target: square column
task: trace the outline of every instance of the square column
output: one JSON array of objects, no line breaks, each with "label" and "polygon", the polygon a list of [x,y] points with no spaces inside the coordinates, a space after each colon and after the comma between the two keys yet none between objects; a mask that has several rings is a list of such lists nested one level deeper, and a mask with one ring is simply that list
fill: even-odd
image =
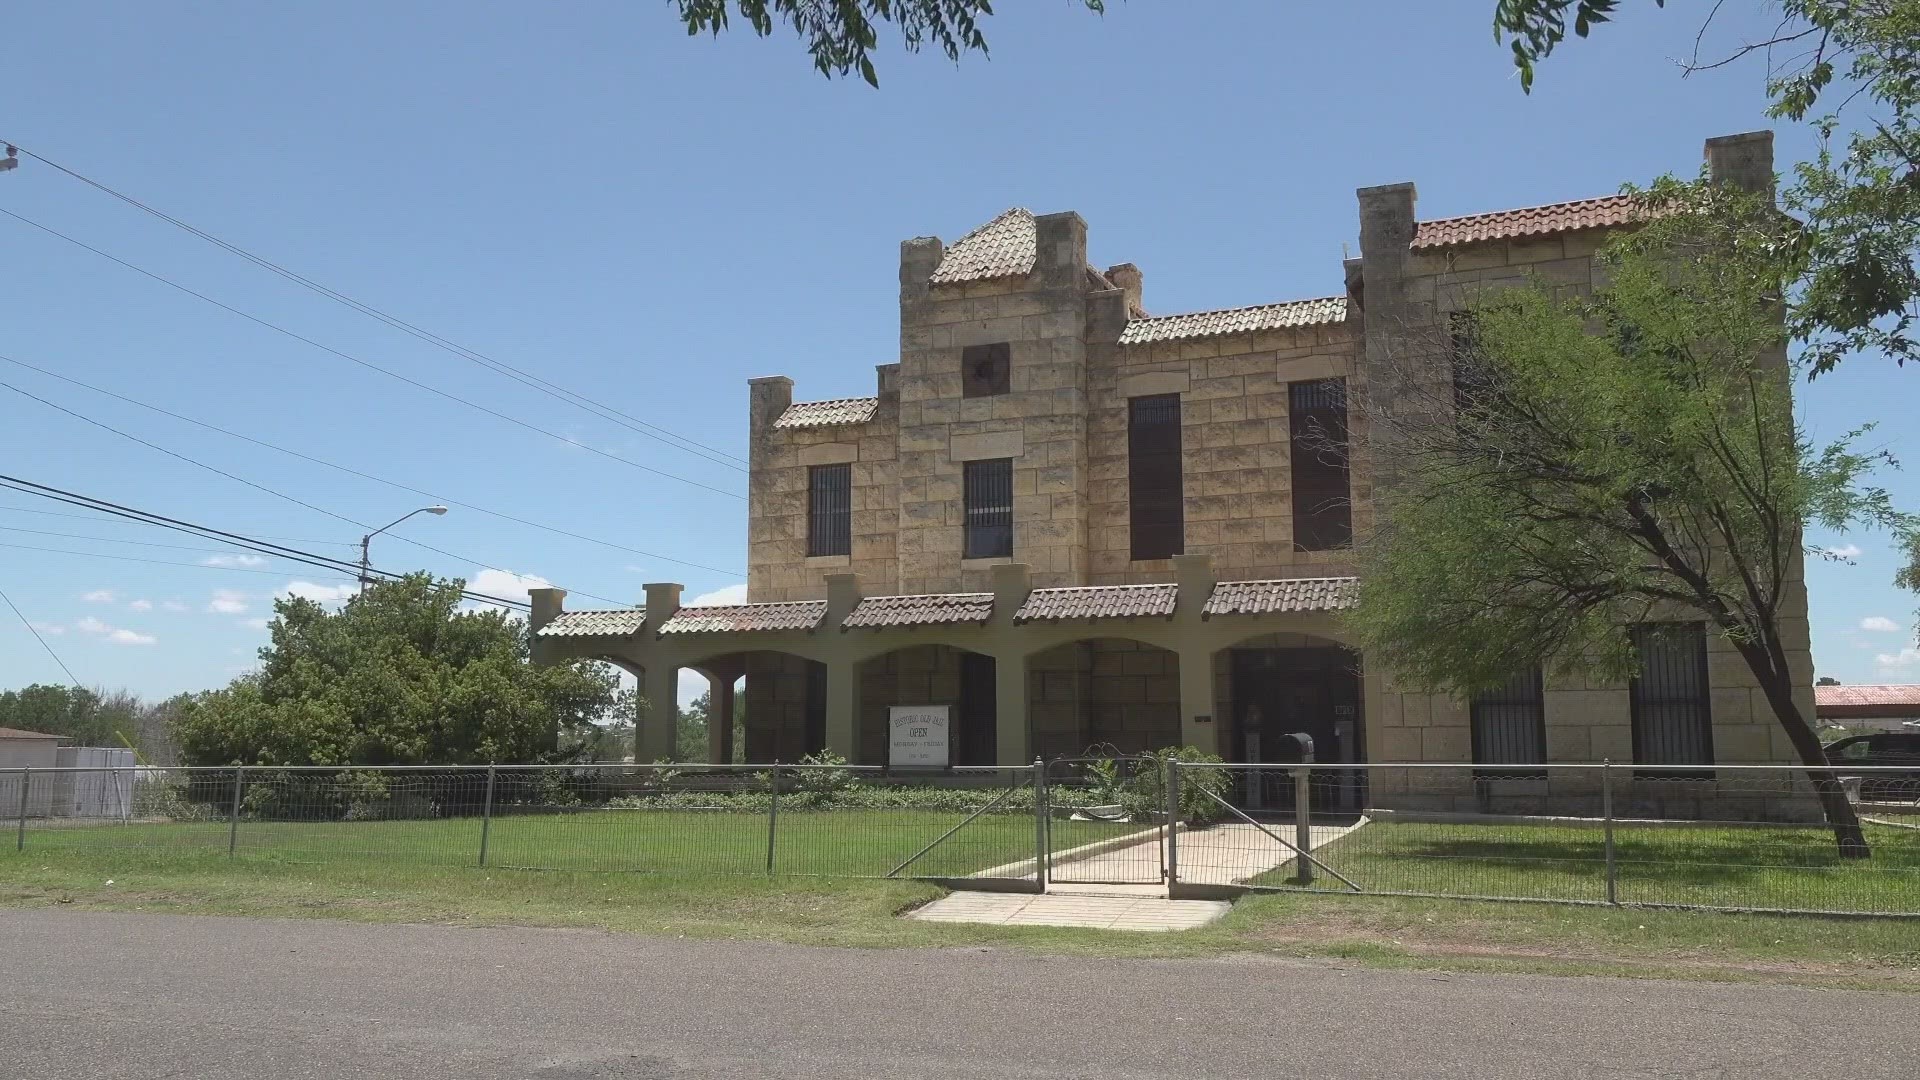
[{"label": "square column", "polygon": [[996,655],[995,659],[996,709],[995,758],[998,766],[1030,765],[1034,758],[1028,714],[1028,665],[1024,655]]},{"label": "square column", "polygon": [[636,763],[643,764],[672,759],[676,751],[678,711],[678,666],[658,661],[646,667],[643,691],[646,703],[645,714],[638,718],[636,737]]},{"label": "square column", "polygon": [[[1183,744],[1209,754],[1220,754],[1220,739],[1218,733],[1221,723],[1216,711],[1215,689],[1213,675],[1213,652],[1206,649],[1188,649],[1178,652],[1180,709],[1181,713],[1180,731]],[[1200,722],[1199,717],[1209,717],[1208,722]]]},{"label": "square column", "polygon": [[733,719],[735,708],[734,678],[716,674],[710,676],[707,715],[709,764],[729,764],[733,758]]},{"label": "square column", "polygon": [[859,764],[859,755],[857,722],[859,714],[859,664],[854,660],[837,658],[826,662],[826,700],[825,741],[827,750],[851,763]]}]

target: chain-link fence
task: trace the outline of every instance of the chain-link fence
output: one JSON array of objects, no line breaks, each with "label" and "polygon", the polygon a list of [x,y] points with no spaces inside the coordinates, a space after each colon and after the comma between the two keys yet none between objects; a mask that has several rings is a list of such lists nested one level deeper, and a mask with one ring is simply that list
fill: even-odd
[{"label": "chain-link fence", "polygon": [[[1176,785],[1210,784],[1215,822],[1176,834],[1173,881],[1187,894],[1288,890],[1850,913],[1920,914],[1920,771],[1896,768],[1846,769],[1833,776],[1785,766],[1653,767],[1616,766],[1234,765],[1179,763]],[[1826,783],[1861,822],[1858,834],[1828,826],[1817,781]]]},{"label": "chain-link fence", "polygon": [[[1050,825],[1045,814],[1044,775],[1035,766],[956,768],[935,776],[891,775],[879,768],[782,764],[754,766],[634,766],[626,765],[352,768],[23,769],[0,772],[0,817],[15,827],[5,852],[199,854],[303,864],[385,860],[411,865],[705,874],[764,874],[959,880],[974,887],[1039,889],[1052,844],[1078,847],[1133,829],[1124,822],[1086,819]],[[78,804],[59,795],[76,785],[117,790],[123,797]]]},{"label": "chain-link fence", "polygon": [[[1152,758],[1080,758],[1014,768],[963,768],[926,776],[844,765],[21,769],[0,771],[0,819],[14,827],[0,854],[243,860],[317,866],[372,863],[426,867],[933,879],[963,887],[1041,890],[1049,883],[1167,885],[1176,896],[1288,890],[1859,913],[1920,914],[1920,769],[1850,767],[1827,774],[1789,766],[1647,767],[1165,763]],[[1860,820],[1857,835],[1826,824],[1834,803]]]}]

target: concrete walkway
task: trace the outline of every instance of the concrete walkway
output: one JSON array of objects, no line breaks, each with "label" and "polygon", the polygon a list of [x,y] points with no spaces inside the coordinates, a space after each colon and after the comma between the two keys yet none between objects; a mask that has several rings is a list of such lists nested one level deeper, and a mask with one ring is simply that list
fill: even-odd
[{"label": "concrete walkway", "polygon": [[1163,887],[1149,887],[1157,890],[1157,896],[1104,895],[1084,892],[1052,892],[1042,895],[976,892],[956,892],[917,909],[909,916],[919,920],[1014,926],[1049,926],[1141,931],[1165,931],[1191,929],[1205,925],[1225,915],[1231,906],[1224,901],[1168,900]]},{"label": "concrete walkway", "polygon": [[[1169,900],[1165,882],[1148,883],[1162,873],[1160,841],[1154,830],[1123,846],[1088,845],[1084,854],[1056,864],[1055,875],[1069,880],[1050,880],[1043,895],[958,891],[914,911],[910,917],[922,920],[1000,925],[1038,925],[1150,931],[1188,929],[1203,926],[1223,916],[1231,905],[1223,901]],[[1236,820],[1197,830],[1180,830],[1175,841],[1177,868],[1182,883],[1226,885],[1241,884],[1294,860],[1292,825],[1259,826]],[[1312,824],[1309,850],[1318,850],[1363,826],[1368,819],[1361,817],[1349,824]],[[1009,868],[995,868],[989,876],[1004,876]]]}]

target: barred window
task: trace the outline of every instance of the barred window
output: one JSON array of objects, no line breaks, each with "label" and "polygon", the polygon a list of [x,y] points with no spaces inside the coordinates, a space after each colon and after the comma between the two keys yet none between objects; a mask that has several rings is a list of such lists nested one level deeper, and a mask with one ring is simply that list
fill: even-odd
[{"label": "barred window", "polygon": [[[1635,763],[1645,765],[1711,765],[1714,758],[1705,629],[1702,623],[1645,623],[1632,628],[1632,642],[1638,658],[1638,671],[1631,684],[1631,718]],[[1711,773],[1678,773],[1662,771],[1649,776],[1682,777],[1711,776]]]},{"label": "barred window", "polygon": [[1294,547],[1302,551],[1326,550],[1351,546],[1352,534],[1346,387],[1344,378],[1289,383]]},{"label": "barred window", "polygon": [[[1474,763],[1484,765],[1521,765],[1544,764],[1546,760],[1546,745],[1543,677],[1540,668],[1536,667],[1515,674],[1505,685],[1473,695],[1470,707]],[[1493,777],[1512,777],[1545,774],[1526,770],[1500,769],[1487,773]]]},{"label": "barred window", "polygon": [[965,462],[963,468],[964,529],[963,558],[1010,557],[1013,551],[1012,459],[990,459]]},{"label": "barred window", "polygon": [[810,466],[809,476],[808,556],[850,555],[851,499],[851,467],[848,463]]},{"label": "barred window", "polygon": [[965,346],[962,351],[962,382],[963,396],[968,398],[1003,395],[1010,392],[1010,346],[1006,343]]},{"label": "barred window", "polygon": [[1183,553],[1184,543],[1181,402],[1177,394],[1133,398],[1129,400],[1129,508],[1131,559],[1138,560],[1169,558]]}]

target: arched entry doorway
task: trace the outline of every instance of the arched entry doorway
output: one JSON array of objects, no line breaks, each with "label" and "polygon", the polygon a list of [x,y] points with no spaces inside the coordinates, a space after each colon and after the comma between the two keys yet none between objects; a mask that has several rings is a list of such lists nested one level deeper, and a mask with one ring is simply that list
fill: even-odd
[{"label": "arched entry doorway", "polygon": [[[709,681],[709,760],[739,760],[749,763],[791,762],[826,749],[827,683],[826,664],[797,655],[773,650],[751,650],[709,657],[685,666],[704,674]],[[737,730],[733,720],[737,709],[739,716]]]},{"label": "arched entry doorway", "polygon": [[[1301,761],[1298,741],[1289,736],[1302,733],[1312,740],[1313,760],[1323,766],[1366,761],[1363,675],[1360,654],[1334,641],[1305,634],[1268,634],[1245,640],[1215,654],[1216,695],[1227,722],[1222,749],[1228,760],[1253,764],[1289,764]],[[1313,775],[1315,805],[1323,810],[1349,809],[1365,804],[1363,770],[1317,768]],[[1243,791],[1243,800],[1259,803],[1277,800],[1291,804],[1291,780],[1284,770],[1262,770],[1263,783]]]},{"label": "arched entry doorway", "polygon": [[997,764],[997,671],[995,657],[946,645],[934,644],[903,647],[871,657],[859,664],[858,693],[859,710],[855,735],[855,764],[880,765],[888,763],[888,727],[890,706],[944,705],[949,709],[949,763],[964,766],[989,766]]},{"label": "arched entry doorway", "polygon": [[1088,638],[1053,647],[1029,657],[1028,689],[1029,715],[1036,752],[1043,758],[1078,757],[1095,747],[1131,754],[1177,746],[1181,743],[1179,657],[1171,650],[1126,638]]}]

